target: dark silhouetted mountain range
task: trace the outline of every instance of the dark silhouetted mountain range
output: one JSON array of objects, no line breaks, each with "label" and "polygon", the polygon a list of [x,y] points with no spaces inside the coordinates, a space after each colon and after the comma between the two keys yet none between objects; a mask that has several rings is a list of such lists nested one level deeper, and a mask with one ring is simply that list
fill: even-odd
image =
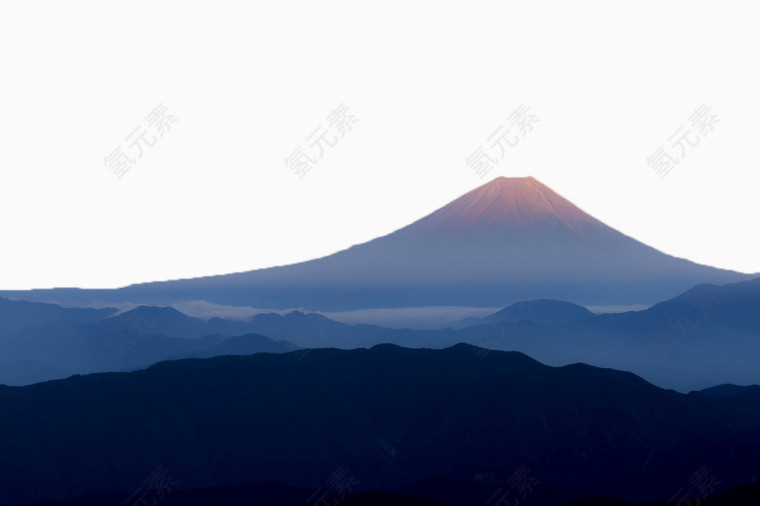
[{"label": "dark silhouetted mountain range", "polygon": [[633,374],[579,364],[550,368],[519,353],[493,351],[484,356],[468,344],[441,350],[407,349],[389,345],[354,351],[319,349],[300,352],[164,362],[142,371],[86,375],[24,387],[0,387],[0,501],[11,503],[70,497],[97,491],[131,493],[160,465],[184,488],[272,481],[305,488],[321,487],[336,469],[349,469],[357,493],[373,489],[396,490],[435,477],[489,487],[506,487],[515,471],[526,468],[541,484],[541,496],[558,500],[604,495],[630,500],[653,500],[671,496],[705,463],[722,481],[716,492],[745,483],[760,475],[760,391],[751,391],[721,400],[698,393],[680,394],[653,386]]}]

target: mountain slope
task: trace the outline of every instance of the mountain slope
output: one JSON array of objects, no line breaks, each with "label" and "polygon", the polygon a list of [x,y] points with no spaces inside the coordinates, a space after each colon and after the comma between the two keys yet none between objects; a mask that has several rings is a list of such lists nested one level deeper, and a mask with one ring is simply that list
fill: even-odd
[{"label": "mountain slope", "polygon": [[484,318],[469,318],[460,322],[458,327],[504,322],[514,322],[526,320],[541,324],[551,325],[590,318],[596,315],[582,306],[568,302],[551,300],[535,300],[515,303]]},{"label": "mountain slope", "polygon": [[526,323],[502,323],[461,329],[456,334],[460,340],[488,348],[521,351],[552,365],[566,364],[570,361],[584,361],[595,365],[631,371],[659,385],[686,391],[713,386],[721,383],[752,384],[760,381],[757,359],[760,351],[760,278],[752,280],[724,285],[701,285],[646,310],[615,314],[603,314],[595,317],[549,326]]},{"label": "mountain slope", "polygon": [[21,328],[46,322],[60,320],[67,320],[85,323],[94,323],[115,314],[118,310],[114,308],[92,309],[69,308],[54,304],[16,300],[11,300],[0,297],[0,335],[5,335]]},{"label": "mountain slope", "polygon": [[[494,503],[501,498],[499,492],[504,493],[504,487],[483,482],[446,480],[436,480],[433,488],[424,487],[425,496],[413,495],[403,495],[376,490],[341,498],[339,494],[331,495],[319,502],[310,504],[314,506],[329,504],[336,506],[442,506],[448,504],[455,506],[482,506]],[[269,505],[286,506],[305,506],[304,498],[315,496],[322,497],[322,491],[291,487],[274,483],[255,483],[184,490],[176,489],[160,498],[158,490],[146,493],[148,499],[160,499],[161,506],[206,506],[210,504],[229,506]],[[705,497],[698,493],[690,499],[682,501],[682,505],[717,506],[757,506],[760,502],[760,483],[745,484],[724,492]],[[124,506],[131,497],[127,494],[101,493],[84,495],[70,500],[37,502],[29,506]],[[573,500],[561,506],[666,506],[676,504],[672,501],[663,500],[643,503],[634,503],[607,497],[596,497]],[[543,502],[539,494],[531,493],[526,503],[533,506],[559,506],[559,502],[549,499]],[[423,488],[423,484],[416,484],[406,488]],[[503,506],[516,503],[503,502]]]},{"label": "mountain slope", "polygon": [[[725,383],[748,384],[760,382],[756,359],[760,352],[760,283],[759,279],[720,286],[701,285],[643,311],[585,317],[588,311],[578,306],[557,301],[534,301],[512,306],[495,324],[476,320],[466,327],[431,330],[390,329],[372,325],[347,325],[314,313],[292,312],[285,314],[263,313],[246,322],[215,319],[205,321],[184,315],[170,308],[139,308],[89,325],[67,321],[51,322],[19,331],[14,338],[0,339],[0,383],[25,384],[35,370],[41,380],[78,373],[132,369],[175,357],[202,357],[225,352],[206,348],[217,344],[188,337],[257,334],[288,342],[278,351],[287,351],[289,343],[304,348],[333,347],[351,349],[391,343],[409,347],[441,348],[464,342],[490,349],[520,351],[551,365],[563,365],[577,361],[634,372],[658,385],[686,392]],[[234,352],[276,351],[272,348],[233,347]],[[33,361],[36,365],[28,371],[19,371],[19,361]],[[55,368],[66,372],[52,377]],[[10,381],[15,373],[20,381]]]},{"label": "mountain slope", "polygon": [[366,350],[312,350],[308,353],[268,354],[165,362],[142,371],[91,375],[18,388],[0,386],[0,502],[31,501],[49,497],[70,497],[91,491],[132,492],[160,464],[185,488],[272,480],[301,487],[321,487],[333,471],[344,466],[357,481],[356,492],[379,488],[388,490],[432,476],[467,479],[487,474],[492,483],[506,484],[514,471],[523,465],[559,497],[610,495],[635,500],[667,497],[706,461],[722,480],[721,489],[744,483],[759,472],[760,412],[754,391],[732,399],[711,399],[701,394],[684,395],[658,388],[631,374],[578,364],[552,369],[518,353],[493,352],[481,359],[468,344],[442,350],[414,350],[385,345]]},{"label": "mountain slope", "polygon": [[447,503],[425,498],[376,490],[346,497],[334,492],[329,493],[320,489],[313,490],[266,482],[249,484],[212,487],[200,489],[162,491],[154,490],[145,492],[145,502],[134,503],[135,499],[128,494],[103,493],[99,494],[87,494],[70,500],[37,502],[28,506],[122,506],[126,504],[145,505],[152,504],[164,506],[254,506],[258,505],[267,506],[271,505],[282,506],[325,506],[329,504],[335,506],[447,506]]},{"label": "mountain slope", "polygon": [[754,390],[760,390],[760,385],[747,385],[743,386],[730,384],[722,384],[700,390],[700,393],[713,398],[727,398],[736,396]]},{"label": "mountain slope", "polygon": [[[190,317],[172,308],[143,306],[91,323],[62,320],[52,320],[21,328],[0,332],[0,384],[21,385],[62,378],[75,374],[129,370],[146,367],[159,361],[183,357],[208,357],[226,354],[249,354],[261,352],[285,352],[295,350],[297,346],[284,340],[275,341],[252,332],[253,325],[244,322],[216,319],[206,321]],[[283,326],[283,334],[288,334],[287,327]],[[291,318],[283,317],[284,321],[291,322]]]},{"label": "mountain slope", "polygon": [[186,358],[208,358],[217,356],[232,355],[248,355],[256,353],[283,353],[297,350],[298,347],[286,341],[274,341],[264,336],[256,334],[245,334],[245,335],[230,337],[215,335],[202,338],[205,341],[215,342],[215,344],[208,346],[200,347],[194,350],[183,352],[167,358],[172,360]]},{"label": "mountain slope", "polygon": [[203,300],[220,304],[273,308],[301,307],[316,310],[437,306],[469,306],[492,307],[530,299],[556,299],[582,304],[652,304],[703,282],[723,283],[747,279],[746,275],[699,265],[661,253],[601,223],[534,179],[530,178],[498,178],[466,194],[441,209],[393,233],[319,259],[291,265],[227,275],[130,286],[119,290],[88,290],[9,292],[30,300],[51,297],[75,300],[104,300],[162,304],[191,300]]}]

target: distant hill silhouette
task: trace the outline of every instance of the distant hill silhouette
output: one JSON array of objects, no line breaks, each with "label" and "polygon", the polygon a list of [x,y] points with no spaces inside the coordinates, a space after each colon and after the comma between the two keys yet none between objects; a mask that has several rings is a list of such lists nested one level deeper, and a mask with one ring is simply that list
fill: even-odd
[{"label": "distant hill silhouette", "polygon": [[[264,346],[259,351],[290,351],[294,345],[303,348],[333,347],[351,349],[390,343],[410,347],[443,348],[465,341],[482,348],[521,351],[552,366],[580,362],[634,372],[659,385],[687,392],[726,383],[745,384],[760,383],[756,357],[760,355],[760,283],[759,279],[725,285],[699,285],[670,300],[659,303],[646,310],[591,316],[584,308],[559,301],[528,301],[495,313],[506,321],[488,323],[478,319],[472,326],[431,330],[390,329],[374,325],[346,325],[319,314],[294,311],[287,314],[263,313],[246,322],[215,318],[207,321],[189,317],[171,308],[142,307],[88,324],[65,320],[49,322],[0,335],[0,383],[25,384],[78,373],[129,370],[176,357],[205,357],[224,353],[218,345],[222,336],[261,335],[276,341],[287,341],[276,349]],[[247,345],[236,348],[239,353],[257,351],[250,338]],[[218,336],[213,339],[197,340],[199,336]],[[31,364],[27,370],[22,363]]]},{"label": "distant hill silhouette", "polygon": [[517,322],[523,320],[529,320],[541,324],[551,325],[589,318],[596,315],[582,306],[568,302],[551,300],[534,300],[532,301],[517,302],[484,318],[469,318],[459,323],[458,327],[504,322]]},{"label": "distant hill silhouette", "polygon": [[530,322],[502,323],[465,328],[457,331],[456,339],[483,347],[521,351],[549,364],[556,365],[577,361],[634,372],[657,384],[686,391],[704,388],[722,383],[751,384],[760,382],[760,370],[756,366],[756,357],[760,356],[760,278],[726,285],[700,285],[670,300],[659,303],[646,310],[602,315],[550,326]]},{"label": "distant hill silhouette", "polygon": [[[75,310],[72,314],[85,321],[74,321],[70,319],[46,319],[68,314],[65,308],[44,304],[27,305],[24,319],[17,318],[14,323],[18,328],[0,331],[0,384],[22,385],[85,373],[128,370],[146,367],[157,362],[173,358],[204,357],[226,354],[249,354],[259,352],[287,352],[299,348],[292,343],[280,340],[276,341],[249,331],[251,326],[242,322],[214,319],[207,321],[189,317],[171,308],[161,307],[142,307],[112,316],[110,311]],[[22,321],[30,326],[20,327]]]},{"label": "distant hill silhouette", "polygon": [[286,341],[274,341],[264,336],[256,334],[246,334],[244,335],[231,337],[227,336],[213,335],[200,338],[204,341],[215,343],[198,349],[179,353],[167,358],[171,359],[190,358],[207,358],[225,355],[248,355],[256,353],[283,353],[297,350],[298,347]]},{"label": "distant hill silhouette", "polygon": [[116,308],[92,309],[68,308],[55,304],[32,302],[21,300],[11,300],[0,297],[0,335],[30,326],[52,321],[67,320],[82,323],[93,323],[101,320],[118,312]]},{"label": "distant hill silhouette", "polygon": [[753,385],[743,386],[728,384],[724,384],[704,389],[699,392],[713,398],[725,398],[732,397],[751,391],[760,389],[760,385]]}]

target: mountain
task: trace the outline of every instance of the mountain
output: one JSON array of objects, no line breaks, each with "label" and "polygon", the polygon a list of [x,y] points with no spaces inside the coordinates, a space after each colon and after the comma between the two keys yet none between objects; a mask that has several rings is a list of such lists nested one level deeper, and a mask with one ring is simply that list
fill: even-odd
[{"label": "mountain", "polygon": [[11,361],[0,361],[0,385],[26,385],[49,380],[64,378],[71,374],[53,365],[34,359],[20,359]]},{"label": "mountain", "polygon": [[713,398],[724,398],[733,397],[754,390],[760,390],[760,385],[750,385],[744,386],[729,384],[722,384],[716,386],[707,388],[699,391],[703,394]]},{"label": "mountain", "polygon": [[[0,331],[0,384],[24,385],[86,373],[130,370],[145,367],[160,361],[177,358],[206,357],[228,354],[249,354],[261,352],[287,352],[303,347],[333,346],[351,348],[375,345],[386,339],[403,342],[403,332],[367,325],[348,326],[319,315],[293,311],[287,314],[261,313],[248,322],[213,318],[207,320],[191,317],[171,307],[142,306],[112,315],[117,309],[98,311],[79,309],[70,310],[49,304],[12,301],[15,306],[24,308],[23,318],[16,318],[11,326]],[[68,315],[76,319],[54,319]]]},{"label": "mountain", "polygon": [[18,329],[46,322],[61,320],[66,320],[83,323],[93,323],[113,315],[119,311],[114,308],[94,309],[68,308],[55,304],[25,301],[21,300],[11,300],[0,297],[0,335],[10,333]]},{"label": "mountain", "polygon": [[[558,301],[518,304],[505,313],[519,316],[492,323],[474,321],[466,328],[427,330],[391,329],[370,325],[345,325],[316,314],[260,315],[252,322],[253,331],[277,339],[284,339],[306,348],[323,347],[353,348],[388,343],[409,347],[441,348],[464,342],[488,349],[520,351],[546,363],[558,366],[576,362],[631,371],[658,385],[686,392],[723,383],[750,384],[760,382],[760,371],[755,361],[760,354],[760,278],[723,285],[702,284],[645,310],[589,316],[585,309]],[[545,318],[542,323],[522,318],[517,308],[532,308],[535,319]],[[570,321],[555,323],[562,315]],[[538,308],[553,309],[541,313]]]},{"label": "mountain", "polygon": [[[521,504],[536,506],[757,506],[760,502],[760,482],[756,482],[740,485],[724,492],[710,493],[711,481],[710,469],[706,466],[697,470],[677,489],[671,491],[659,500],[640,502],[627,501],[608,496],[602,496],[575,499],[567,502],[554,496],[541,493],[541,484],[537,485],[525,499],[515,490],[511,490],[512,494],[506,494],[507,488],[503,486],[499,488],[487,482],[477,482],[437,478],[425,480],[399,489],[421,496],[445,501],[457,506],[482,506],[487,505],[517,506]],[[493,491],[501,490],[504,496]],[[701,480],[698,473],[704,474]],[[496,502],[503,497],[502,503]]]},{"label": "mountain", "polygon": [[206,320],[189,316],[171,307],[140,306],[128,311],[124,312],[98,322],[97,327],[104,332],[113,332],[125,329],[132,329],[145,333],[157,334],[180,338],[196,338],[215,333],[227,335],[238,335],[251,331],[251,326],[242,321],[213,318]]},{"label": "mountain", "polygon": [[[137,308],[92,322],[67,320],[45,320],[44,315],[51,308],[43,308],[39,323],[0,332],[0,384],[21,385],[62,378],[75,374],[129,370],[146,367],[157,362],[174,358],[207,357],[225,354],[249,354],[261,352],[284,352],[296,350],[297,346],[285,340],[273,340],[251,331],[253,325],[244,322],[216,319],[206,321],[190,317],[172,308],[142,306]],[[30,310],[28,324],[34,320],[35,312]],[[105,312],[96,314],[101,317],[111,313]]]},{"label": "mountain", "polygon": [[760,277],[746,281],[721,285],[703,284],[692,288],[672,299],[657,304],[643,313],[654,319],[672,318],[676,315],[690,324],[698,324],[701,329],[708,331],[714,326],[720,326],[724,331],[757,333],[760,329]]},{"label": "mountain", "polygon": [[[447,328],[431,330],[391,329],[373,325],[346,325],[319,314],[294,311],[286,314],[262,313],[247,321],[212,319],[207,321],[185,315],[171,308],[141,307],[89,324],[66,321],[54,321],[16,331],[12,336],[0,336],[0,383],[19,385],[84,373],[129,370],[172,358],[210,356],[229,353],[252,353],[258,351],[289,351],[294,345],[303,348],[331,347],[352,349],[390,343],[408,347],[441,348],[464,342],[488,349],[520,351],[553,366],[577,362],[631,371],[658,385],[686,392],[725,383],[748,384],[760,382],[756,359],[760,351],[760,283],[759,279],[724,285],[700,285],[645,310],[624,313],[593,315],[582,307],[560,301],[531,301],[515,304],[483,320],[464,321],[464,328]],[[270,343],[259,348],[251,337],[243,343],[212,340],[255,334],[286,343]]]},{"label": "mountain", "polygon": [[[457,506],[482,506],[492,504],[496,505],[501,496],[494,492],[494,486],[483,483],[452,480],[426,480],[430,485],[434,484],[440,488],[432,489],[421,483],[405,488],[422,489],[429,495],[423,496],[376,490],[342,497],[334,492],[326,498],[318,502],[304,503],[304,498],[315,496],[322,498],[322,491],[288,486],[270,482],[211,487],[185,490],[177,489],[163,494],[158,491],[146,491],[146,501],[156,499],[163,506],[206,506],[210,504],[229,506],[272,505],[283,506],[324,506],[328,504],[336,506]],[[681,501],[681,505],[716,506],[755,506],[760,503],[760,483],[741,485],[730,490],[705,497],[698,493],[690,499]],[[29,506],[122,506],[129,503],[131,495],[114,493],[85,494],[73,499],[59,501],[55,500],[36,502]],[[673,500],[664,500],[642,503],[634,503],[608,497],[596,497],[573,500],[561,506],[666,506],[676,504]],[[535,496],[530,496],[526,503],[533,506],[559,506],[557,501],[537,501]],[[517,505],[521,503],[510,502],[507,495],[501,506]],[[442,497],[445,502],[437,501],[432,497]]]},{"label": "mountain", "polygon": [[229,337],[217,335],[206,336],[200,340],[215,343],[210,345],[200,347],[191,351],[183,352],[167,358],[171,359],[192,358],[208,358],[217,356],[232,355],[248,355],[256,353],[283,353],[297,350],[299,347],[286,341],[274,341],[264,336],[256,334],[245,334],[245,335]]},{"label": "mountain", "polygon": [[518,302],[484,318],[469,318],[462,321],[456,326],[460,327],[503,322],[514,322],[526,320],[541,324],[551,325],[589,318],[596,315],[582,306],[564,301],[544,300],[535,300],[533,301]]},{"label": "mountain", "polygon": [[505,322],[466,328],[456,332],[456,339],[483,347],[521,351],[551,365],[560,365],[575,361],[581,361],[600,366],[631,371],[659,385],[686,391],[704,388],[722,383],[751,384],[760,382],[760,371],[757,367],[756,357],[760,356],[760,277],[753,280],[723,285],[699,285],[669,300],[657,304],[645,310],[614,314],[610,313],[550,326],[524,321],[516,323]]},{"label": "mountain", "polygon": [[760,503],[760,483],[756,482],[749,484],[744,484],[728,491],[705,496],[697,491],[688,498],[682,498],[675,493],[669,500],[641,503],[634,503],[607,497],[601,497],[586,499],[576,499],[563,506],[669,506],[673,505],[681,506],[755,506]]},{"label": "mountain", "polygon": [[393,233],[319,259],[296,264],[227,275],[135,285],[117,290],[46,290],[26,292],[2,292],[29,300],[55,299],[84,302],[101,301],[126,301],[158,305],[194,300],[202,300],[219,304],[272,308],[308,308],[312,310],[438,306],[501,307],[520,300],[541,299],[563,300],[579,304],[653,304],[701,283],[729,283],[749,278],[745,274],[708,267],[664,254],[625,235],[595,219],[533,178],[499,178],[475,189],[429,215]]},{"label": "mountain", "polygon": [[633,374],[579,364],[551,368],[517,352],[491,352],[484,357],[469,344],[441,350],[411,349],[383,345],[359,350],[314,349],[307,353],[265,354],[171,361],[130,373],[93,374],[22,387],[0,387],[0,503],[30,502],[47,498],[68,498],[90,492],[131,493],[161,465],[182,489],[270,481],[306,488],[322,487],[337,470],[352,480],[354,494],[376,489],[392,491],[434,476],[491,487],[492,493],[526,470],[541,483],[540,492],[562,500],[603,495],[638,501],[669,497],[706,463],[721,480],[716,492],[745,483],[760,473],[760,392],[750,392],[728,399],[713,399],[698,393],[685,395],[655,387]]}]

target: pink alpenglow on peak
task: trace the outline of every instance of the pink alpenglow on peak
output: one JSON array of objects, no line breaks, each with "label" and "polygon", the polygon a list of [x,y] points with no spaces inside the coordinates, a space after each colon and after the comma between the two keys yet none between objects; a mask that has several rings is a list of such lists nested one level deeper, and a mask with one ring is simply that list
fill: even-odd
[{"label": "pink alpenglow on peak", "polygon": [[528,228],[550,224],[561,225],[577,232],[583,232],[583,225],[591,223],[601,227],[603,224],[568,201],[534,178],[530,177],[514,178],[499,177],[469,192],[414,224],[418,231],[436,231],[455,233],[475,229],[491,229],[495,231],[504,228]]}]

